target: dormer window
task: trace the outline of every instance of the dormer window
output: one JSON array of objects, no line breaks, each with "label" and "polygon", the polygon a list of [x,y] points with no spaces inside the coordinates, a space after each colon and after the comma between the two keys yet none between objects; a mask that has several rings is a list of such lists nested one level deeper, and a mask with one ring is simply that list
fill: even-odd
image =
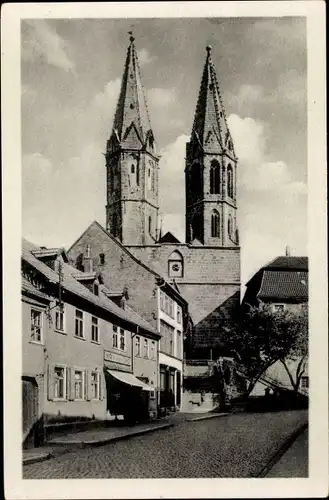
[{"label": "dormer window", "polygon": [[95,282],[93,285],[93,292],[97,297],[99,294],[99,284]]}]

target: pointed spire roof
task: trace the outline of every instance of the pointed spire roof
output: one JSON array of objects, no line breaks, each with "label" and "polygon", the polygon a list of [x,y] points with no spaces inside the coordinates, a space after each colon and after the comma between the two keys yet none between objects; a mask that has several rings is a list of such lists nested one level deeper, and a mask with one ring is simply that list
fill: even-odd
[{"label": "pointed spire roof", "polygon": [[230,149],[233,153],[233,145],[229,130],[227,125],[224,107],[220,93],[219,86],[214,65],[211,56],[211,45],[206,47],[207,53],[206,60],[203,72],[192,132],[191,140],[197,140],[203,149],[213,152],[220,152],[225,149]]},{"label": "pointed spire roof", "polygon": [[130,44],[128,48],[119,98],[113,124],[113,132],[121,142],[128,140],[130,146],[139,142],[144,145],[147,139],[151,134],[153,142],[153,135],[149,118],[144,90],[142,83],[136,48],[135,47],[134,38],[131,33],[130,40]]}]

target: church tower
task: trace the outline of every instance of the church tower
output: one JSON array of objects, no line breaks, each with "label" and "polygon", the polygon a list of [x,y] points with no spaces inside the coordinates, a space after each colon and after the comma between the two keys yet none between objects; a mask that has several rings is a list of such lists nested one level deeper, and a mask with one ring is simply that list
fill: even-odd
[{"label": "church tower", "polygon": [[126,59],[119,98],[114,119],[111,136],[107,142],[106,158],[107,182],[106,229],[125,245],[142,245],[153,244],[157,241],[158,233],[158,166],[159,158],[156,154],[155,141],[149,118],[144,90],[142,85],[139,65],[133,36],[131,36]]},{"label": "church tower", "polygon": [[186,243],[198,242],[206,246],[239,247],[236,219],[237,206],[236,201],[236,180],[237,158],[234,151],[233,142],[228,127],[215,70],[211,57],[211,47],[207,45],[207,53],[190,141],[186,147],[186,166],[185,171],[186,193]]}]

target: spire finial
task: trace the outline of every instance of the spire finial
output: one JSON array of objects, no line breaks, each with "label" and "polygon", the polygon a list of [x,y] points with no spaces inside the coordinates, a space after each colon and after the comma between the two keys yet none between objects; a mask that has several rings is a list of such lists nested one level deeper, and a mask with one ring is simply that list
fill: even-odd
[{"label": "spire finial", "polygon": [[135,39],[133,35],[133,31],[132,30],[127,33],[130,35],[130,39],[129,37],[131,43],[133,43]]},{"label": "spire finial", "polygon": [[212,46],[208,44],[206,47],[206,48],[208,55],[209,56],[210,56],[212,48]]}]

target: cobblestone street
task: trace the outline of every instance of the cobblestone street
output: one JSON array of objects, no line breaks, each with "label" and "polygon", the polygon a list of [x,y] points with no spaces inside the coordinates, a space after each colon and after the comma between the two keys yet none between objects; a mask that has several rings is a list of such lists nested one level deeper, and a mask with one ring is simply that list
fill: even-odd
[{"label": "cobblestone street", "polygon": [[146,435],[112,443],[105,446],[70,451],[63,455],[43,462],[23,466],[23,479],[88,478],[179,478],[218,477],[254,477],[282,445],[286,438],[298,427],[307,421],[307,411],[290,411],[284,412],[257,414],[238,414],[196,422],[181,422],[173,427]]}]

